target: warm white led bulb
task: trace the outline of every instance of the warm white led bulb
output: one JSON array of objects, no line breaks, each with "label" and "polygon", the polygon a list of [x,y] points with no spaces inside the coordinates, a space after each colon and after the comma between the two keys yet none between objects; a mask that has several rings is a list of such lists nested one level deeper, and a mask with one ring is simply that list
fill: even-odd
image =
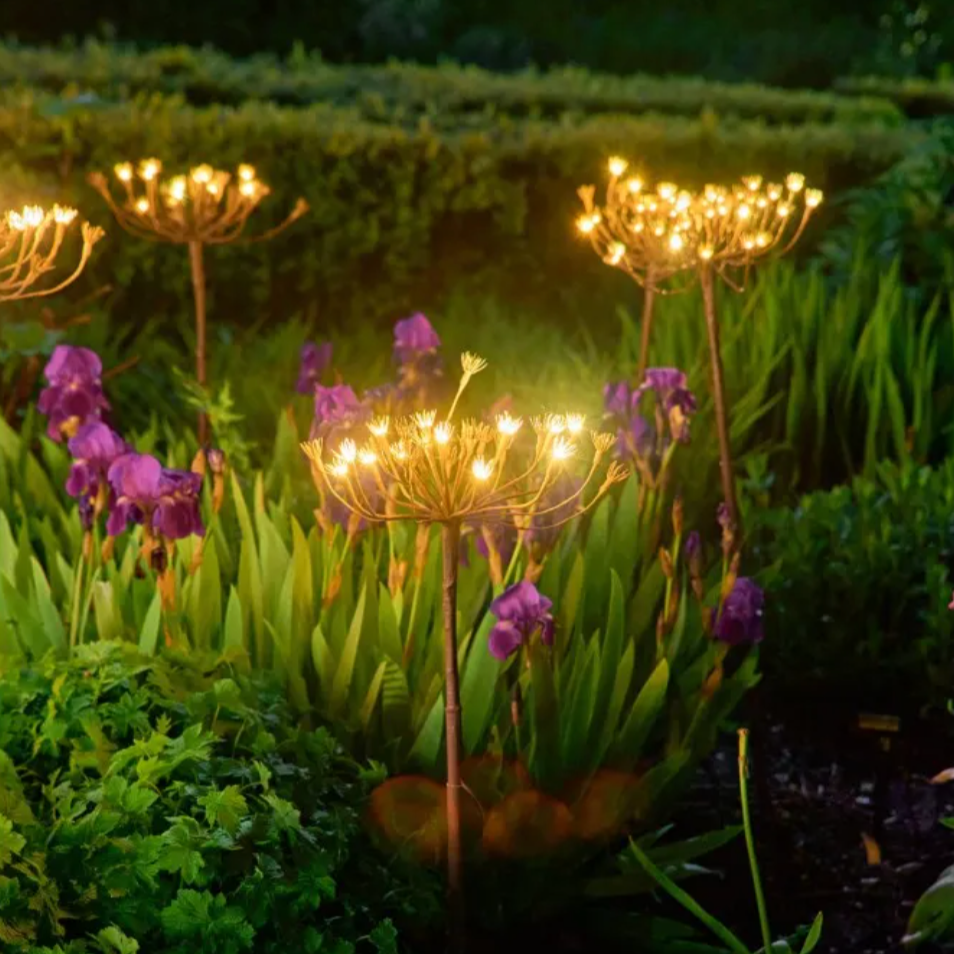
[{"label": "warm white led bulb", "polygon": [[581,414],[567,414],[566,419],[567,429],[570,434],[577,434],[582,431],[585,423],[585,417]]},{"label": "warm white led bulb", "polygon": [[556,461],[563,461],[571,457],[574,451],[574,445],[564,438],[560,437],[555,440],[551,450],[552,457]]},{"label": "warm white led bulb", "polygon": [[497,416],[497,428],[500,433],[506,436],[513,436],[519,431],[522,424],[522,420],[513,418],[509,413],[505,412]]},{"label": "warm white led bulb", "polygon": [[481,458],[476,458],[472,464],[472,471],[473,475],[477,480],[484,481],[490,478],[492,471],[492,464]]}]

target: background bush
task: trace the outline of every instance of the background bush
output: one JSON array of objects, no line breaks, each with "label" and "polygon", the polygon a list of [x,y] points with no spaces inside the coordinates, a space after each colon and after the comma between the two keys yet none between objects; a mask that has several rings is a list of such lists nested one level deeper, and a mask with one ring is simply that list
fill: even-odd
[{"label": "background bush", "polygon": [[58,310],[104,284],[116,289],[108,305],[140,320],[188,320],[190,295],[185,250],[122,236],[84,179],[89,170],[110,169],[118,159],[158,154],[172,166],[204,160],[229,168],[244,160],[254,162],[275,191],[266,204],[275,218],[303,194],[313,210],[282,238],[263,246],[218,249],[208,256],[212,321],[284,320],[296,312],[343,324],[360,314],[366,321],[440,303],[450,290],[491,289],[513,306],[529,303],[552,309],[561,302],[634,293],[623,275],[611,275],[574,234],[578,185],[602,179],[606,154],[615,150],[638,159],[651,174],[694,184],[707,180],[731,179],[755,169],[778,178],[794,167],[831,193],[874,177],[895,163],[919,137],[903,127],[817,123],[769,127],[750,121],[600,114],[572,122],[494,117],[441,129],[429,123],[370,122],[354,108],[317,106],[297,110],[252,103],[236,108],[187,108],[177,99],[154,97],[105,106],[10,92],[0,103],[0,155],[8,172],[0,200],[16,207],[27,197],[72,202],[110,231],[82,282],[57,301]]},{"label": "background bush", "polygon": [[[650,16],[644,6],[599,0],[583,5],[570,2],[453,0],[364,0],[331,7],[287,0],[277,6],[258,0],[189,4],[181,0],[164,0],[136,9],[118,0],[103,0],[92,9],[80,6],[66,10],[52,22],[26,0],[12,0],[3,7],[0,30],[34,42],[46,42],[67,35],[84,36],[97,30],[141,43],[210,42],[232,53],[245,54],[265,49],[285,54],[297,41],[335,61],[377,61],[393,55],[430,63],[447,56],[497,69],[571,62],[614,72],[644,71],[695,73],[723,79],[747,78],[788,85],[824,87],[851,68],[883,71],[896,62],[928,70],[944,55],[943,48],[916,59],[901,55],[907,31],[879,21],[887,14],[897,20],[896,6],[914,10],[918,4],[853,0],[834,9],[818,0],[788,6],[766,5],[753,0],[676,0]],[[936,8],[930,18],[930,28],[949,44],[952,34],[950,24]]]},{"label": "background bush", "polygon": [[790,699],[808,699],[888,713],[909,714],[946,705],[954,675],[954,622],[948,609],[954,554],[954,464],[949,462],[936,470],[882,466],[876,479],[858,479],[849,486],[807,496],[795,508],[752,514],[757,526],[751,557],[767,567],[766,638],[763,664],[774,691]]},{"label": "background bush", "polygon": [[690,77],[616,76],[567,67],[505,74],[447,63],[436,68],[392,61],[382,66],[332,64],[300,50],[284,59],[264,54],[238,60],[209,47],[176,46],[145,50],[88,40],[78,47],[34,48],[10,44],[0,46],[0,81],[65,94],[80,92],[108,100],[125,99],[140,93],[182,94],[193,105],[239,104],[247,100],[267,100],[283,105],[330,104],[355,107],[368,119],[409,123],[426,114],[432,122],[452,126],[499,116],[577,119],[588,114],[653,112],[694,116],[706,111],[728,118],[758,119],[769,124],[817,121],[902,123],[904,114],[890,100],[861,95],[852,87],[848,96],[797,89],[792,90],[747,83],[723,83]]}]

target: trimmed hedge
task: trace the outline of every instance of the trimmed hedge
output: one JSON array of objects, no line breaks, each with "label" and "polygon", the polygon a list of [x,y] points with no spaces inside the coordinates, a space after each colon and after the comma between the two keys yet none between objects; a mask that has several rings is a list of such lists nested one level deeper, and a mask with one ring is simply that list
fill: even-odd
[{"label": "trimmed hedge", "polygon": [[245,60],[233,59],[211,48],[167,47],[148,52],[90,41],[75,49],[30,48],[13,45],[0,46],[0,83],[26,85],[59,93],[65,89],[76,89],[109,99],[126,98],[142,92],[180,94],[195,105],[238,104],[249,99],[273,101],[282,105],[301,106],[322,102],[355,107],[370,119],[498,113],[545,118],[564,114],[641,113],[649,111],[691,116],[710,111],[724,117],[759,119],[771,123],[832,122],[902,124],[904,115],[888,100],[743,84],[712,83],[699,78],[602,75],[575,68],[500,74],[473,67],[446,65],[437,68],[394,63],[386,66],[333,66],[302,54],[283,61],[268,55]]},{"label": "trimmed hedge", "polygon": [[235,108],[188,108],[176,99],[154,97],[106,107],[77,104],[64,111],[62,102],[29,93],[0,96],[0,157],[6,170],[0,200],[16,206],[30,196],[72,202],[109,231],[73,297],[106,282],[117,288],[112,302],[140,320],[187,313],[189,296],[184,250],[123,237],[84,178],[91,169],[110,169],[118,159],[158,155],[170,166],[206,161],[232,168],[241,161],[252,161],[275,192],[266,203],[276,217],[303,194],[313,211],[280,238],[266,245],[212,250],[209,255],[213,314],[224,320],[282,319],[305,308],[329,322],[358,315],[391,317],[411,307],[432,307],[449,288],[469,279],[517,304],[528,297],[548,301],[594,279],[598,288],[629,288],[621,274],[615,287],[607,269],[580,243],[574,229],[577,185],[602,179],[606,154],[619,152],[640,160],[651,174],[693,184],[735,177],[756,170],[774,177],[796,168],[830,193],[868,181],[898,161],[917,137],[912,131],[881,126],[805,125],[795,127],[666,117],[595,116],[573,123],[488,118],[465,129],[439,130],[426,121],[391,125],[365,120],[356,110],[326,106],[292,109],[257,103]]},{"label": "trimmed hedge", "polygon": [[836,84],[837,90],[847,95],[856,95],[870,101],[871,97],[878,97],[878,101],[888,100],[895,104],[910,118],[927,118],[954,114],[954,81],[933,81],[921,78],[895,79],[879,77],[858,77],[839,80]]}]

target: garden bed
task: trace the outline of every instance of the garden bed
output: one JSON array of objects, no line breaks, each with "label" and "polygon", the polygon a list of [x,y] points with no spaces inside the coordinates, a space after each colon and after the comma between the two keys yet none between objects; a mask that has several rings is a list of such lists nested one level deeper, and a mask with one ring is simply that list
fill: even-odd
[{"label": "garden bed", "polygon": [[[769,908],[776,933],[785,934],[809,923],[818,911],[825,912],[824,949],[835,954],[873,954],[898,950],[914,904],[954,857],[954,833],[942,826],[941,819],[954,813],[954,787],[935,786],[929,780],[952,761],[950,740],[929,725],[895,736],[859,731],[850,715],[815,711],[811,719],[789,713],[786,723],[771,719],[762,746],[765,762],[761,792],[771,794],[771,811],[755,796],[754,819]],[[723,877],[696,881],[691,888],[695,897],[750,942],[759,936],[744,844],[739,840],[708,861]],[[736,755],[733,741],[727,738],[710,760],[680,815],[683,824],[708,828],[738,820]],[[881,749],[884,738],[894,739],[887,754]]]}]

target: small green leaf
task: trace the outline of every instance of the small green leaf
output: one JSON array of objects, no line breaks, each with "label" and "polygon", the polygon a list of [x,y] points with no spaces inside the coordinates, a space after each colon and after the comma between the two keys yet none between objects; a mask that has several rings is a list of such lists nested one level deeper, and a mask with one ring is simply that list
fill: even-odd
[{"label": "small green leaf", "polygon": [[201,892],[191,889],[180,889],[175,900],[161,912],[161,920],[166,933],[173,938],[181,938],[196,935],[208,927],[211,922],[210,911],[213,896],[207,891]]},{"label": "small green leaf", "polygon": [[13,823],[5,815],[0,815],[0,869],[10,863],[15,855],[19,855],[26,843],[26,838],[13,830]]},{"label": "small green leaf", "polygon": [[185,884],[192,884],[198,879],[200,870],[204,867],[204,860],[195,845],[199,843],[202,836],[198,823],[193,818],[181,818],[163,836],[163,843],[158,863],[160,870],[180,873]]},{"label": "small green leaf", "polygon": [[139,638],[139,648],[145,655],[155,655],[158,644],[158,638],[160,629],[162,612],[160,595],[158,590],[154,595],[143,623]]},{"label": "small green leaf", "polygon": [[224,628],[223,649],[244,649],[243,611],[241,602],[234,584],[230,589],[230,593],[227,605]]},{"label": "small green leaf", "polygon": [[398,933],[390,919],[385,919],[374,928],[369,935],[369,939],[377,951],[381,954],[397,954],[398,946]]},{"label": "small green leaf", "polygon": [[219,791],[213,791],[198,799],[199,805],[203,808],[206,819],[211,826],[219,825],[231,834],[235,832],[240,822],[248,814],[248,807],[247,802],[237,785],[230,785]]},{"label": "small green leaf", "polygon": [[363,626],[366,590],[362,588],[354,613],[339,663],[335,674],[331,692],[330,709],[331,714],[341,713],[344,709],[352,686],[352,682]]},{"label": "small green leaf", "polygon": [[823,926],[823,912],[819,912],[814,921],[799,954],[810,954],[815,949],[821,938]]},{"label": "small green leaf", "polygon": [[112,925],[99,931],[95,936],[104,954],[137,954],[140,949],[138,941],[129,937],[117,926]]}]

